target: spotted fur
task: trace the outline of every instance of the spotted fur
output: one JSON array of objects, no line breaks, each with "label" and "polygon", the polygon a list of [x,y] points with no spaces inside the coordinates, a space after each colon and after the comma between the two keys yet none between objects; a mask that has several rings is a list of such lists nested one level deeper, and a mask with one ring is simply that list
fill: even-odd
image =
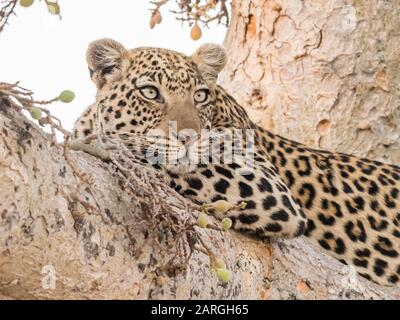
[{"label": "spotted fur", "polygon": [[[162,168],[170,180],[170,186],[183,195],[198,203],[210,202],[223,199],[233,203],[248,202],[245,210],[231,212],[227,215],[233,220],[235,229],[258,234],[268,238],[305,236],[311,241],[342,262],[354,267],[361,276],[383,285],[399,285],[400,272],[400,167],[350,155],[313,149],[271,133],[252,123],[245,111],[224,89],[214,83],[226,60],[226,55],[221,47],[213,45],[204,46],[191,57],[169,50],[153,48],[139,48],[129,51],[111,40],[101,40],[90,45],[88,56],[92,77],[98,88],[96,103],[89,107],[77,121],[74,132],[75,138],[80,138],[94,133],[101,132],[113,138],[120,139],[132,148],[148,130],[164,127],[168,120],[178,120],[179,130],[188,127],[197,131],[203,128],[222,129],[226,128],[255,129],[255,165],[252,174],[238,175],[234,171],[241,168],[241,163],[221,164],[202,164],[180,168]],[[160,95],[158,99],[150,101],[140,94],[140,85],[147,82],[158,88]],[[200,104],[193,102],[193,94],[199,88],[207,88],[209,95],[208,101]]]}]

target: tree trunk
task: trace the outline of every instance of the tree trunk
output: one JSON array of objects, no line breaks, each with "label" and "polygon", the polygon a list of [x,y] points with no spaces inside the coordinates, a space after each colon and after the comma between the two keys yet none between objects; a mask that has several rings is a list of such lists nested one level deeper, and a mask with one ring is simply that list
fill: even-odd
[{"label": "tree trunk", "polygon": [[[232,231],[224,232],[213,229],[201,229],[194,226],[198,212],[193,206],[165,185],[157,174],[140,167],[131,167],[127,170],[113,162],[107,164],[85,153],[72,151],[53,144],[48,135],[22,115],[10,101],[0,98],[0,298],[33,299],[313,299],[343,298],[378,299],[400,298],[398,289],[380,287],[359,277],[347,267],[314,248],[303,239],[283,240],[269,244]],[[220,256],[233,273],[232,281],[222,286],[210,266],[209,256]],[[120,158],[120,164],[130,160]]]},{"label": "tree trunk", "polygon": [[247,109],[253,120],[265,128],[284,136],[304,143],[311,146],[344,152],[388,162],[400,163],[400,18],[400,2],[395,0],[388,1],[380,0],[233,0],[232,19],[225,42],[230,60],[222,76],[222,83]]}]

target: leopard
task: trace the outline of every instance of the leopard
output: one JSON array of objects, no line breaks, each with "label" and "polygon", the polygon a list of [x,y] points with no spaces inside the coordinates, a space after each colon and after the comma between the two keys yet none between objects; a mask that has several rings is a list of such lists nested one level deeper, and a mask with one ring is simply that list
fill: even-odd
[{"label": "leopard", "polygon": [[[304,237],[330,256],[355,269],[360,276],[383,286],[400,286],[400,166],[343,153],[313,148],[273,133],[252,122],[245,109],[218,82],[219,75],[226,65],[228,57],[223,47],[217,44],[204,43],[191,55],[161,48],[145,47],[127,49],[117,41],[110,39],[101,39],[90,43],[87,52],[87,59],[90,76],[97,89],[95,103],[89,106],[77,120],[73,130],[73,139],[81,139],[99,133],[121,142],[132,150],[132,156],[140,163],[162,171],[169,186],[191,201],[198,204],[211,203],[222,200],[234,204],[246,203],[245,207],[222,213],[217,210],[211,212],[217,219],[230,218],[234,230],[270,239]],[[176,122],[175,131],[191,131],[176,142],[180,150],[188,151],[193,140],[192,132],[198,133],[204,130],[219,132],[226,130],[248,130],[253,133],[251,157],[253,161],[251,167],[241,160],[213,162],[180,162],[164,164],[153,163],[146,158],[145,153],[149,146],[143,137],[152,130],[167,130],[171,121]],[[205,141],[212,137],[206,135]]]}]

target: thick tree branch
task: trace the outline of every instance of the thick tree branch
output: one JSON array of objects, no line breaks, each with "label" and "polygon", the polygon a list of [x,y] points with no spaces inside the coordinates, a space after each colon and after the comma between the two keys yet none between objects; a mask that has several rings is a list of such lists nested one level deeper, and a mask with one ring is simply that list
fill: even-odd
[{"label": "thick tree branch", "polygon": [[[126,163],[121,153],[109,164],[81,152],[68,151],[69,161],[65,157],[64,147],[55,144],[34,124],[25,118],[11,102],[2,96],[0,105],[0,294],[13,298],[40,298],[129,299],[168,298],[194,299],[303,298],[400,298],[399,293],[394,289],[381,288],[350,273],[348,268],[308,245],[305,240],[280,241],[270,244],[232,232],[223,232],[212,229],[200,229],[194,226],[197,209],[162,183],[161,178],[155,173]],[[225,285],[220,284],[210,266],[210,255],[221,257],[234,275],[232,281]],[[85,173],[85,180],[79,173]]]}]

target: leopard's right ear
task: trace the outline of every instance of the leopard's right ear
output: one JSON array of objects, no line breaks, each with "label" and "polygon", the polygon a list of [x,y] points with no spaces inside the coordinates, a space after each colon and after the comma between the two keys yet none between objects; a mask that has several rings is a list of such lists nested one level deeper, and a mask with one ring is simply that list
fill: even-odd
[{"label": "leopard's right ear", "polygon": [[204,80],[210,85],[212,86],[216,84],[218,76],[221,71],[227,63],[227,55],[225,49],[221,46],[217,44],[209,43],[204,43],[201,47],[197,49],[195,53],[191,56]]},{"label": "leopard's right ear", "polygon": [[128,51],[118,42],[114,40],[110,39],[102,39],[91,42],[88,48],[86,56],[89,69],[91,77],[93,81],[96,85],[98,89],[101,89],[108,80],[116,73],[121,70],[124,57],[126,56]]}]

